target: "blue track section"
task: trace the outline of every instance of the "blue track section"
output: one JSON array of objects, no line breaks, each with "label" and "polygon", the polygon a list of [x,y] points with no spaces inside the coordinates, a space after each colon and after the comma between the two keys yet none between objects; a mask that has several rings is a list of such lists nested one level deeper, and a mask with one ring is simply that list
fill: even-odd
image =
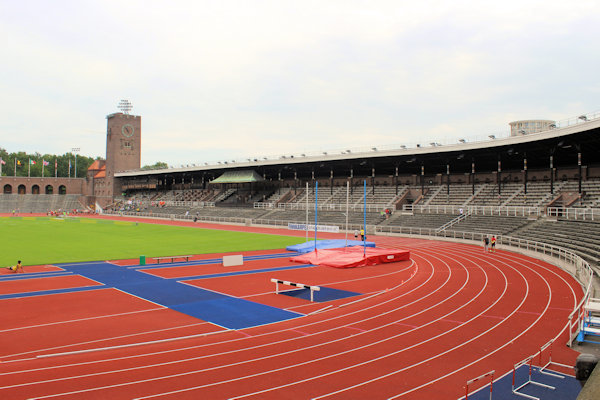
[{"label": "blue track section", "polygon": [[184,284],[171,279],[165,279],[147,274],[139,271],[103,262],[94,263],[64,264],[59,266],[68,271],[102,283],[107,287],[111,287],[189,315],[231,329],[238,329],[281,321],[298,317],[302,315],[277,308],[260,304],[210,291]]},{"label": "blue track section", "polygon": [[65,293],[79,292],[92,290],[96,290],[106,288],[103,286],[92,286],[90,287],[81,287],[62,289],[31,292],[20,293],[16,294],[0,295],[0,300],[6,299],[31,297],[38,296]]},{"label": "blue track section", "polygon": [[[325,302],[345,298],[361,295],[363,293],[359,293],[336,289],[321,286],[319,291],[313,291],[313,300],[316,302]],[[302,288],[304,289],[300,289],[284,290],[279,292],[280,294],[303,299],[306,300],[310,300],[310,289]]]},{"label": "blue track section", "polygon": [[[519,393],[539,398],[543,400],[575,400],[581,389],[579,382],[573,377],[551,371],[547,371],[560,376],[563,378],[547,375],[539,372],[539,368],[534,367],[532,371],[531,380],[537,382],[554,387],[554,389],[544,387],[531,383],[526,385],[519,390]],[[515,400],[527,398],[512,393],[512,372],[493,382],[493,400]],[[516,370],[515,389],[528,381],[529,365],[522,365]],[[489,384],[476,392],[468,394],[468,400],[490,400],[490,388]]]}]

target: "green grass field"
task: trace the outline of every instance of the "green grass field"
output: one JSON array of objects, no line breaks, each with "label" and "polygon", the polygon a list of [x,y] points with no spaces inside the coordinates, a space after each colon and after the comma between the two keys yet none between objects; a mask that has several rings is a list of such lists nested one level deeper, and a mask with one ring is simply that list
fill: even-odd
[{"label": "green grass field", "polygon": [[0,225],[3,235],[0,256],[0,267],[16,264],[16,260],[22,260],[23,265],[34,265],[67,262],[138,258],[141,254],[150,257],[190,254],[217,253],[226,252],[285,248],[286,246],[299,243],[303,240],[297,237],[203,229],[194,227],[182,227],[88,218],[71,218],[63,219],[43,217],[0,217]]}]

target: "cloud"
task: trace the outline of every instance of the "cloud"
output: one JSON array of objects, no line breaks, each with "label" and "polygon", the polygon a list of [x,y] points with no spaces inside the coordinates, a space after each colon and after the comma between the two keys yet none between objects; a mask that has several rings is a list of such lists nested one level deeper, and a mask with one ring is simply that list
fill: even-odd
[{"label": "cloud", "polygon": [[219,1],[128,1],[64,1],[51,2],[3,2],[0,6],[0,34],[8,39],[2,49],[8,61],[0,65],[0,73],[9,79],[0,80],[0,131],[3,146],[12,151],[66,152],[73,146],[82,148],[82,155],[104,156],[105,115],[114,112],[120,98],[128,98],[134,105],[133,113],[142,115],[142,163],[151,164],[161,160],[175,165],[266,154],[278,154],[411,143],[426,137],[439,141],[506,130],[511,119],[543,118],[558,119],[597,110],[599,56],[590,47],[590,38],[599,37],[598,10],[593,1],[568,4],[531,1],[483,2],[333,1]]}]

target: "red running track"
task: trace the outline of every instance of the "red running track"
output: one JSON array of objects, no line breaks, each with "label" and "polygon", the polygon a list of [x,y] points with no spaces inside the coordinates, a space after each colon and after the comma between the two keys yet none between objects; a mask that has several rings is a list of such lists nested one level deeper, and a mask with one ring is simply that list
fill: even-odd
[{"label": "red running track", "polygon": [[[133,398],[188,399],[322,399],[377,399],[402,397],[408,399],[457,399],[463,395],[466,381],[494,369],[498,377],[511,370],[514,364],[535,353],[562,330],[572,309],[582,295],[581,287],[565,272],[547,263],[511,252],[485,253],[477,246],[419,239],[376,237],[377,246],[411,249],[411,261],[346,270],[318,267],[283,272],[278,278],[311,279],[310,283],[366,293],[353,303],[356,298],[333,302],[333,306],[318,313],[280,323],[182,340],[36,359],[35,354],[51,353],[58,334],[68,338],[71,334],[84,335],[80,319],[75,323],[52,321],[50,334],[37,330],[36,346],[40,351],[21,351],[23,332],[34,329],[24,322],[22,330],[11,324],[12,349],[0,364],[0,398],[128,399]],[[135,328],[144,333],[142,341],[178,335],[177,326],[186,327],[184,332],[219,332],[219,327],[203,325],[197,331],[191,330],[193,319],[119,292],[117,303],[109,297],[92,314],[103,318],[118,333],[105,333],[116,338],[134,334]],[[326,308],[329,302],[316,305],[272,293],[261,274],[252,274],[234,282],[222,277],[190,283],[304,313]],[[573,366],[577,354],[563,345],[567,340],[566,333],[554,345],[552,360]],[[86,346],[81,338],[73,349],[100,347],[96,342]],[[180,317],[168,327],[159,327],[176,314]],[[82,297],[111,289],[77,293]],[[71,350],[64,342],[61,349]],[[41,320],[53,320],[54,315]]]}]

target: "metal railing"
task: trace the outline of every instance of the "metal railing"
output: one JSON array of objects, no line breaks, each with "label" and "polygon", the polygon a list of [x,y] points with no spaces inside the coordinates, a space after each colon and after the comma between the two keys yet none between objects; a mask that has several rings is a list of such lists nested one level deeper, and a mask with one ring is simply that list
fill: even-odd
[{"label": "metal railing", "polygon": [[561,208],[549,207],[546,211],[546,215],[554,217],[561,217],[562,219],[573,220],[579,220],[600,221],[600,209],[596,208]]},{"label": "metal railing", "polygon": [[[345,204],[317,204],[317,210],[328,211],[336,211],[345,212],[347,206],[349,211],[356,212],[363,212],[365,208],[365,204],[349,204],[348,206]],[[278,205],[278,209],[285,210],[306,210],[308,206],[304,203],[283,203]],[[380,212],[390,207],[382,203],[366,203],[366,212]],[[315,203],[309,203],[308,208],[309,211],[315,209]]]}]

